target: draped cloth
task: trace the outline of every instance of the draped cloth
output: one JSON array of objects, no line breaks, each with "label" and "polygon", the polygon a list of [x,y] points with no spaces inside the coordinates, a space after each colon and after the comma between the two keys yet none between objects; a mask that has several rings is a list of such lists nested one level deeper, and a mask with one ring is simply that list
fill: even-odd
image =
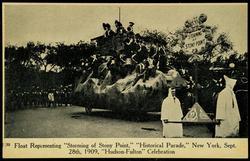
[{"label": "draped cloth", "polygon": [[183,116],[183,115],[180,102],[179,99],[173,96],[172,97],[171,89],[169,89],[168,97],[163,100],[161,111],[161,118],[163,126],[163,137],[171,138],[172,137],[183,137],[183,128],[182,123],[165,123],[164,120],[173,121],[181,121],[181,119]]},{"label": "draped cloth", "polygon": [[235,85],[237,80],[229,78],[226,76],[224,76],[225,81],[226,83],[226,87],[219,93],[217,102],[216,113],[216,119],[221,121],[220,125],[216,125],[215,130],[215,137],[233,137],[238,136],[239,132],[239,123],[241,120],[241,119],[237,102],[236,97],[234,93],[233,89]]}]

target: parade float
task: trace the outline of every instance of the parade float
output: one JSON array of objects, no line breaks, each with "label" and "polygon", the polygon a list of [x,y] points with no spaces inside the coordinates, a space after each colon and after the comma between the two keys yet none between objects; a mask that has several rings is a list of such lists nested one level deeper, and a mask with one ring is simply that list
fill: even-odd
[{"label": "parade float", "polygon": [[[214,67],[223,54],[229,56],[233,51],[232,47],[224,34],[216,35],[217,26],[210,26],[206,24],[207,18],[206,14],[201,14],[185,22],[182,28],[177,29],[175,33],[172,33],[167,36],[167,44],[163,44],[168,50],[168,54],[177,57],[184,57],[188,59],[178,62],[177,58],[172,63],[173,68],[166,71],[160,71],[156,66],[155,74],[151,75],[147,80],[140,79],[136,81],[138,74],[135,69],[125,77],[112,81],[112,75],[105,62],[97,68],[99,77],[93,77],[93,72],[87,75],[85,73],[77,82],[74,92],[75,100],[75,104],[85,107],[86,113],[91,113],[93,108],[106,109],[118,112],[126,111],[131,112],[160,112],[163,99],[168,95],[168,88],[177,88],[177,98],[179,93],[181,93],[180,99],[185,115],[183,122],[213,122],[206,113],[214,115],[214,105],[216,93],[222,88],[218,85],[213,86],[213,79],[204,78],[210,75],[204,72],[207,72],[213,75]],[[126,34],[117,34],[111,37],[99,36],[90,40],[96,43],[99,55],[109,61],[109,57],[113,54],[121,53],[125,48]],[[188,69],[182,69],[186,62]],[[198,100],[199,94],[205,98]],[[234,70],[230,67],[230,73]],[[204,109],[203,105],[209,106]],[[188,99],[189,103],[184,103]],[[217,90],[213,90],[216,86]],[[198,73],[203,71],[203,74]],[[203,69],[204,65],[206,69]]]}]

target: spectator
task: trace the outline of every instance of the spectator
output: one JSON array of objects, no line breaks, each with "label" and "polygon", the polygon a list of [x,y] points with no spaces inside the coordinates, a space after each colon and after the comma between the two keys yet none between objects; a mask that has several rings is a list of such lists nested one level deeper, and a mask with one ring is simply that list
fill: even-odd
[{"label": "spectator", "polygon": [[49,103],[48,107],[54,107],[54,100],[55,102],[54,97],[54,93],[52,91],[48,93],[48,97]]}]

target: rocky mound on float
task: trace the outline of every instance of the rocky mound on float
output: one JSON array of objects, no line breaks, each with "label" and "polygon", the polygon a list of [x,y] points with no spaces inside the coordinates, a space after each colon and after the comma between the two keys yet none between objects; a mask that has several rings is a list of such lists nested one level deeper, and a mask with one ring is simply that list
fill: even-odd
[{"label": "rocky mound on float", "polygon": [[99,79],[95,78],[89,78],[84,82],[77,85],[75,92],[78,96],[78,104],[82,106],[91,106],[91,108],[99,108],[110,109],[116,111],[160,111],[161,103],[162,99],[166,97],[167,93],[167,89],[172,85],[185,86],[185,80],[180,77],[178,73],[173,75],[170,71],[167,75],[157,70],[155,76],[150,78],[144,82],[143,82],[142,78],[133,85],[134,81],[136,77],[136,73],[129,75],[122,79],[117,80],[114,84],[110,84],[110,78],[109,80],[110,73],[107,74],[104,80]]}]

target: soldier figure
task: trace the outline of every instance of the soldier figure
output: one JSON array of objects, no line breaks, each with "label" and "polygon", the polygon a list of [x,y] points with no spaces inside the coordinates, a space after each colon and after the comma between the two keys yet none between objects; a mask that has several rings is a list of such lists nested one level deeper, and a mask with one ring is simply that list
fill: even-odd
[{"label": "soldier figure", "polygon": [[58,90],[58,106],[62,106],[62,94],[61,85]]},{"label": "soldier figure", "polygon": [[161,47],[159,49],[159,70],[165,73],[169,70],[167,67],[167,58],[165,50],[165,48]]},{"label": "soldier figure", "polygon": [[64,87],[63,92],[63,102],[66,107],[67,105],[67,91],[66,87]]},{"label": "soldier figure", "polygon": [[110,24],[106,23],[107,24],[103,23],[103,25],[105,32],[104,36],[105,38],[109,38],[113,36],[114,34],[115,36],[115,33],[112,29],[111,31],[111,27]]},{"label": "soldier figure", "polygon": [[54,100],[56,108],[58,105],[59,107],[59,93],[57,89],[54,91],[54,96],[55,102]]},{"label": "soldier figure", "polygon": [[152,77],[154,77],[156,72],[156,68],[153,64],[153,59],[149,57],[148,56],[147,61],[145,58],[144,62],[145,66],[146,69],[144,70],[146,70],[144,76],[144,81],[143,79],[144,82],[149,79],[150,75]]},{"label": "soldier figure", "polygon": [[67,93],[67,105],[70,106],[71,106],[71,92],[70,88],[68,88]]},{"label": "soldier figure", "polygon": [[37,94],[38,106],[42,106],[42,91],[40,90],[38,90]]},{"label": "soldier figure", "polygon": [[48,105],[48,95],[47,91],[43,90],[45,91],[42,91],[42,105],[43,107],[47,107]]},{"label": "soldier figure", "polygon": [[16,92],[16,107],[15,108],[19,109],[23,106],[21,105],[22,103],[22,97],[21,88],[19,85]]},{"label": "soldier figure", "polygon": [[134,23],[133,22],[129,22],[129,26],[127,28],[127,35],[128,39],[134,39],[134,35],[135,35],[133,31],[133,27]]},{"label": "soldier figure", "polygon": [[27,108],[28,104],[28,96],[26,91],[22,92],[24,93],[23,103],[25,108]]},{"label": "soldier figure", "polygon": [[24,106],[25,102],[24,104],[25,98],[25,96],[23,91],[20,91],[20,105],[19,103],[20,109],[21,109],[25,108],[25,104]]},{"label": "soldier figure", "polygon": [[116,34],[124,35],[122,34],[126,33],[126,31],[123,26],[122,23],[117,20],[115,20],[116,32]]},{"label": "soldier figure", "polygon": [[138,40],[138,46],[136,54],[133,55],[132,58],[136,63],[139,63],[144,62],[142,61],[148,58],[148,51],[144,43],[143,44],[141,40]]},{"label": "soldier figure", "polygon": [[145,69],[145,64],[143,63],[139,63],[136,67],[135,71],[136,69],[136,77],[132,85],[133,87],[139,80],[139,79],[143,78],[146,70],[145,71],[146,67]]}]

